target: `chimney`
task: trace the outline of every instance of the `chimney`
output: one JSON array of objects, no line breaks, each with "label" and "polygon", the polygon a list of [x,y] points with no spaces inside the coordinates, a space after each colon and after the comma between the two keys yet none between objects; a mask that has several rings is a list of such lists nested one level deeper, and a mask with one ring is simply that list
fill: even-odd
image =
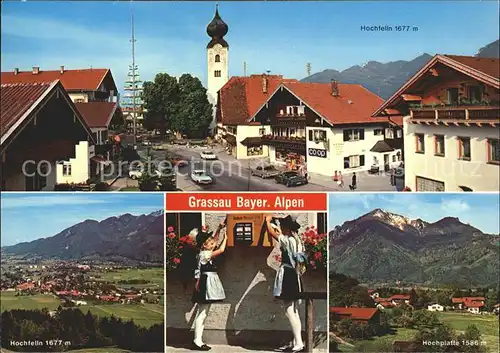
[{"label": "chimney", "polygon": [[14,75],[17,75],[19,72],[19,68],[15,68],[14,71]]},{"label": "chimney", "polygon": [[264,93],[268,93],[268,83],[267,76],[268,75],[264,74],[262,76],[262,92]]},{"label": "chimney", "polygon": [[32,73],[34,74],[38,74],[39,72],[39,67],[37,66],[33,66],[33,68]]},{"label": "chimney", "polygon": [[331,92],[332,96],[337,97],[339,96],[338,82],[335,80],[331,80]]},{"label": "chimney", "polygon": [[62,66],[60,66],[60,72],[62,75],[65,71],[65,68],[62,64]]}]

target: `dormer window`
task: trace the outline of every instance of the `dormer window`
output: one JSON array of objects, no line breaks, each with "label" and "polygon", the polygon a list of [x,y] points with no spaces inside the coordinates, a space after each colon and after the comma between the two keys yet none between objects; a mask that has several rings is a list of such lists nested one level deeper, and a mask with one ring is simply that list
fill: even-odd
[{"label": "dormer window", "polygon": [[215,56],[215,62],[220,62],[220,56],[221,55],[217,54]]}]

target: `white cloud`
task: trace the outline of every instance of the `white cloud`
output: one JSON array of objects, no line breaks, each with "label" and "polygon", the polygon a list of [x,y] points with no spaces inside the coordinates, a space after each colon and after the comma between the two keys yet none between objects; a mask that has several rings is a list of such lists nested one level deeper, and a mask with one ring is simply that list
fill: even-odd
[{"label": "white cloud", "polygon": [[28,208],[29,207],[43,207],[55,205],[76,205],[99,204],[108,203],[112,201],[112,199],[107,200],[88,196],[77,196],[69,194],[68,195],[54,194],[43,194],[39,196],[3,197],[1,201],[2,209]]},{"label": "white cloud", "polygon": [[470,210],[471,208],[468,203],[463,200],[459,199],[442,199],[440,206],[441,208],[444,212],[453,213],[462,213]]}]

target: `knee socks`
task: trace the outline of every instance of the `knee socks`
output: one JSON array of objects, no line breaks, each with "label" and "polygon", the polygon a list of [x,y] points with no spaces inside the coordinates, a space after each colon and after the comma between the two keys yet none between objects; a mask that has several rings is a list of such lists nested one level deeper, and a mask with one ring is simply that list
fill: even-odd
[{"label": "knee socks", "polygon": [[302,331],[301,322],[298,310],[297,310],[295,302],[286,302],[285,305],[285,314],[289,321],[291,325],[294,338],[293,345],[295,346],[292,348],[296,349],[305,346],[302,340],[301,331]]},{"label": "knee socks", "polygon": [[209,305],[205,304],[198,304],[198,312],[194,322],[194,342],[197,346],[201,346],[200,347],[204,345],[202,338],[204,328],[204,324],[209,310]]}]

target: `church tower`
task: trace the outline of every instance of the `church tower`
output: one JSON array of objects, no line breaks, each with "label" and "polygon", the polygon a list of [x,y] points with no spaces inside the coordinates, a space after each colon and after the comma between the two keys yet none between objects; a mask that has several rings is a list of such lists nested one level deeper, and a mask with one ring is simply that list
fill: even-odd
[{"label": "church tower", "polygon": [[207,93],[209,101],[214,106],[213,121],[211,127],[212,131],[216,126],[215,115],[217,100],[217,92],[229,81],[228,64],[228,56],[229,46],[224,37],[228,32],[228,26],[221,18],[218,11],[218,5],[216,5],[216,11],[214,17],[207,27],[207,34],[211,39],[207,46],[207,62],[208,72]]}]

